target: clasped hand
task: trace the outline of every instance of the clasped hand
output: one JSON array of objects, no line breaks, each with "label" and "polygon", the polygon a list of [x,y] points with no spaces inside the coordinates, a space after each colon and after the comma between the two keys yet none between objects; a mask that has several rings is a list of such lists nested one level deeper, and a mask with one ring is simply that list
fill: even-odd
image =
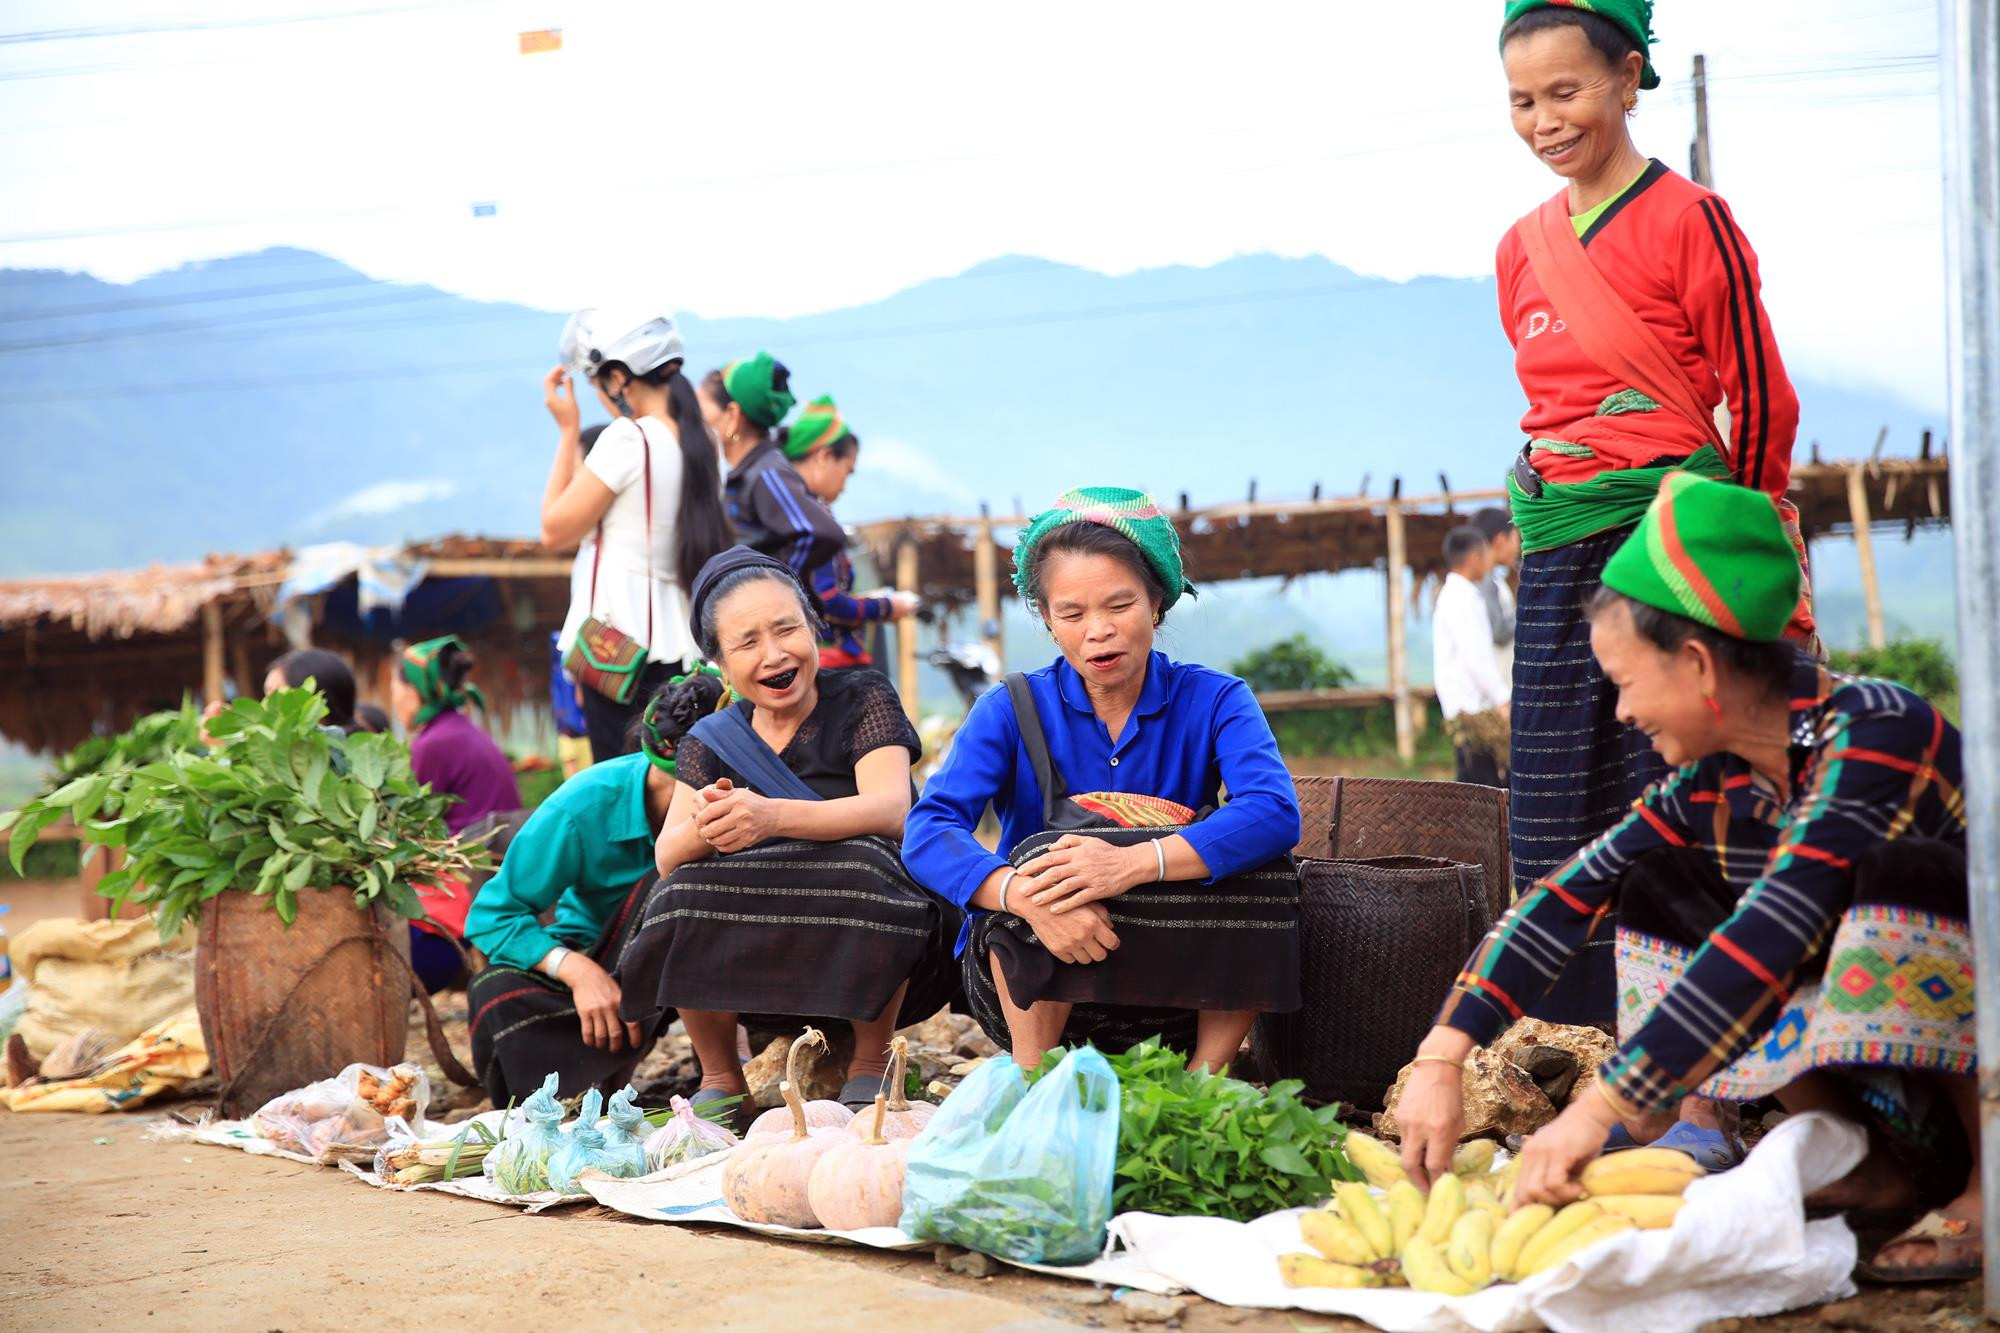
[{"label": "clasped hand", "polygon": [[1139,853],[1149,867],[1155,857],[1150,845],[1118,846],[1102,839],[1070,834],[1059,838],[1052,846],[1021,867],[1021,877],[1034,880],[1025,900],[1058,916],[1076,908],[1122,894],[1137,884],[1154,877],[1135,868]]},{"label": "clasped hand", "polygon": [[696,796],[695,824],[698,835],[717,852],[730,853],[746,849],[779,835],[776,802],[748,789],[735,788],[726,777],[700,790]]}]

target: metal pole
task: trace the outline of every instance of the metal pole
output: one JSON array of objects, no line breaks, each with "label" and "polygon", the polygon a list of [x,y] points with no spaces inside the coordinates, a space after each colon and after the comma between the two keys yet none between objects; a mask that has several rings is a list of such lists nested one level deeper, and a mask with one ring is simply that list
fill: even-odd
[{"label": "metal pole", "polygon": [[2000,1317],[2000,632],[2000,392],[2000,11],[2000,0],[1943,0],[1941,42],[1947,335],[1953,453],[1951,475],[1968,839],[1969,896],[1975,947],[1985,1251],[1985,1304],[1988,1317]]}]

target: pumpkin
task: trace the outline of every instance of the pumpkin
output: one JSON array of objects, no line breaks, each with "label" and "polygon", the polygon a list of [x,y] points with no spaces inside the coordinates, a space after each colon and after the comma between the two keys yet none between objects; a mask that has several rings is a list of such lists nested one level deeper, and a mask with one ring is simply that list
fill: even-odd
[{"label": "pumpkin", "polygon": [[817,1030],[808,1027],[792,1048],[782,1092],[793,1121],[793,1134],[787,1139],[768,1137],[754,1142],[747,1141],[732,1152],[722,1171],[723,1202],[743,1221],[805,1229],[821,1225],[809,1202],[808,1183],[813,1168],[828,1151],[851,1141],[842,1128],[810,1128],[805,1113],[805,1105],[796,1092],[801,1054],[810,1045],[825,1049],[825,1037]]},{"label": "pumpkin", "polygon": [[905,1068],[908,1056],[907,1038],[896,1036],[891,1045],[892,1059],[891,1074],[884,1080],[888,1098],[880,1127],[871,1129],[867,1112],[855,1117],[848,1126],[849,1133],[862,1141],[877,1135],[892,1141],[913,1140],[937,1111],[937,1105],[926,1102],[909,1103],[905,1097]]},{"label": "pumpkin", "polygon": [[[823,1226],[840,1230],[896,1226],[900,1220],[910,1137],[891,1139],[884,1137],[890,1114],[886,1092],[878,1092],[872,1112],[865,1112],[853,1122],[865,1132],[833,1148],[818,1159],[808,1180],[808,1202]],[[907,1044],[899,1036],[893,1049],[890,1077],[900,1089]]]},{"label": "pumpkin", "polygon": [[[789,1096],[786,1104],[768,1109],[757,1117],[743,1136],[744,1143],[765,1139],[786,1140],[794,1128]],[[838,1129],[848,1126],[855,1118],[854,1112],[842,1103],[834,1100],[815,1100],[802,1103],[809,1129],[831,1128]],[[801,1082],[797,1060],[804,1038],[796,1040],[788,1057],[786,1086],[796,1088]]]}]

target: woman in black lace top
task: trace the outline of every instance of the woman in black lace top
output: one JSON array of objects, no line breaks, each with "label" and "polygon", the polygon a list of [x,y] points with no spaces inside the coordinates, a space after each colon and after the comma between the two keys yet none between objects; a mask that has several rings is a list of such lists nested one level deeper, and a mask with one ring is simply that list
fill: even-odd
[{"label": "woman in black lace top", "polygon": [[913,795],[909,769],[922,747],[886,677],[870,669],[821,674],[811,605],[788,565],[738,546],[711,561],[695,584],[691,618],[705,657],[717,664],[739,701],[695,723],[671,750],[678,785],[657,846],[661,878],[619,966],[626,1019],[646,1023],[678,1009],[702,1067],[701,1103],[746,1091],[733,1037],[741,1015],[760,1026],[793,1027],[804,1021],[847,1021],[855,1031],[855,1052],[840,1099],[857,1107],[872,1103],[885,1073],[887,1043],[896,1027],[927,1017],[951,999],[954,988],[953,948],[962,914],[908,879],[898,847]]}]

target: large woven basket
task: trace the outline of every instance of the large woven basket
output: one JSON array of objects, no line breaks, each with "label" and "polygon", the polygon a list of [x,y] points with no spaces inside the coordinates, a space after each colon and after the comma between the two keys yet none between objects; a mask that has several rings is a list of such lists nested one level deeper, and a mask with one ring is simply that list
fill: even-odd
[{"label": "large woven basket", "polygon": [[1513,895],[1508,830],[1508,794],[1504,789],[1452,782],[1350,777],[1294,777],[1305,832],[1296,852],[1299,857],[1362,859],[1402,856],[1434,857],[1482,867],[1490,914],[1496,920],[1511,903]]},{"label": "large woven basket", "polygon": [[1260,1016],[1252,1032],[1253,1054],[1267,1079],[1303,1079],[1309,1096],[1363,1110],[1380,1110],[1387,1090],[1428,1031],[1449,988],[1491,920],[1482,867],[1432,858],[1387,857],[1363,860],[1308,859],[1301,862],[1301,957],[1303,1008],[1295,1014]]}]

